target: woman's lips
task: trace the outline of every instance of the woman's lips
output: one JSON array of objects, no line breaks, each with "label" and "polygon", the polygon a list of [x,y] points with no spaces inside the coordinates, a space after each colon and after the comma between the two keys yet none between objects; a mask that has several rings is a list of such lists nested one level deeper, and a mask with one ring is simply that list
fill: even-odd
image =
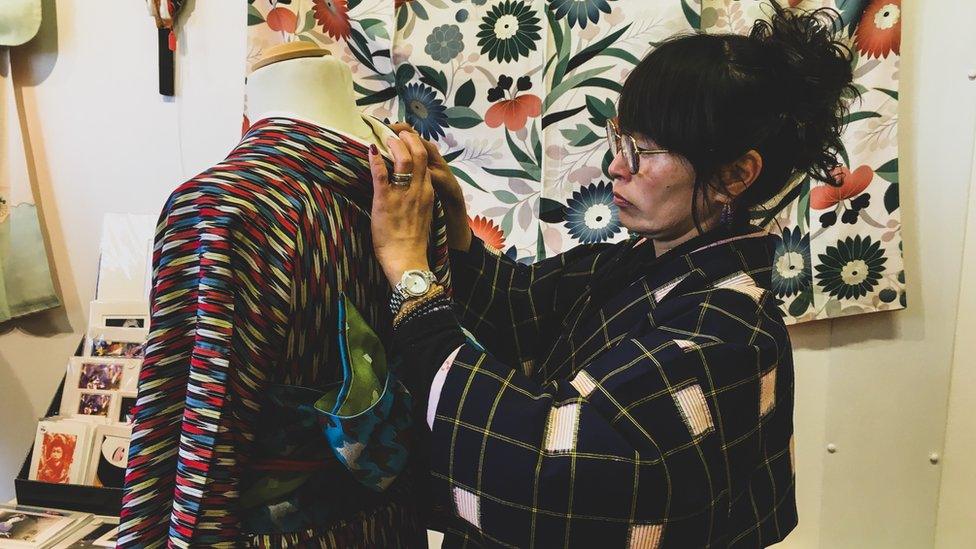
[{"label": "woman's lips", "polygon": [[619,207],[628,207],[633,205],[616,192],[615,191],[613,194],[613,203]]}]

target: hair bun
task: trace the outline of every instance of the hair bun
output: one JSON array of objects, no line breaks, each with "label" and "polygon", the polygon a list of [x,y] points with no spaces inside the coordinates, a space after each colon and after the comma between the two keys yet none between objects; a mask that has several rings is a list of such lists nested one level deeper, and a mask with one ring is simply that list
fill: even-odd
[{"label": "hair bun", "polygon": [[837,150],[842,150],[840,116],[846,109],[846,98],[859,95],[853,85],[852,52],[846,44],[837,38],[842,27],[839,13],[828,7],[809,12],[786,9],[772,2],[773,13],[769,20],[756,21],[749,37],[761,45],[769,57],[769,66],[775,73],[775,82],[781,87],[776,95],[781,99],[779,115],[784,124],[794,126],[797,150],[794,169],[809,173],[814,179],[833,183],[832,172],[837,165]]}]

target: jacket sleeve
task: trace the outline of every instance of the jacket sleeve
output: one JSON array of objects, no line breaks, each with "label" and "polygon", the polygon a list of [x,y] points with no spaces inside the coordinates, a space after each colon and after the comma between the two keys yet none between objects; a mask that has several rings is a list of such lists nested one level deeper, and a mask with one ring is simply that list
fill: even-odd
[{"label": "jacket sleeve", "polygon": [[237,543],[241,527],[235,511],[239,492],[239,468],[254,434],[249,428],[259,410],[258,398],[266,382],[263,366],[273,362],[281,345],[290,299],[289,268],[284,255],[289,245],[282,232],[263,227],[260,219],[251,215],[247,224],[238,222],[240,212],[198,193],[177,191],[169,200],[158,225],[154,249],[151,306],[151,330],[141,374],[119,532],[119,547],[195,546],[230,547]]},{"label": "jacket sleeve", "polygon": [[431,452],[436,504],[454,518],[444,528],[502,545],[523,547],[549,545],[585,546],[585,540],[599,539],[605,547],[693,547],[710,543],[709,530],[727,519],[733,477],[748,477],[737,464],[788,463],[788,455],[759,456],[763,448],[752,444],[763,420],[760,381],[788,350],[750,330],[745,324],[757,325],[754,305],[736,295],[692,296],[683,314],[611,347],[568,380],[540,384],[518,373],[470,340],[463,345],[444,382],[433,426]]},{"label": "jacket sleeve", "polygon": [[530,265],[521,264],[485,245],[480,239],[473,237],[469,252],[451,251],[453,295],[461,323],[501,359],[514,366],[538,359],[538,354],[554,336],[569,309],[584,290],[592,274],[606,257],[602,252],[611,248],[608,244],[579,246],[570,251]]}]

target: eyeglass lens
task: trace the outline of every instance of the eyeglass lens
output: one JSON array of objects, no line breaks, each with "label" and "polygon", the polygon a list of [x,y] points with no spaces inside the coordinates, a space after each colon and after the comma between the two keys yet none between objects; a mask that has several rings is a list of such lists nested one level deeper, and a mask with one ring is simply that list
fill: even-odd
[{"label": "eyeglass lens", "polygon": [[617,134],[612,120],[608,120],[606,124],[606,134],[609,145],[610,152],[614,156],[616,156],[618,152],[619,138]]},{"label": "eyeglass lens", "polygon": [[621,135],[617,130],[613,121],[608,121],[606,126],[607,138],[609,143],[611,155],[615,156],[619,153],[623,154],[624,159],[633,175],[638,172],[637,157],[634,140],[628,136]]}]

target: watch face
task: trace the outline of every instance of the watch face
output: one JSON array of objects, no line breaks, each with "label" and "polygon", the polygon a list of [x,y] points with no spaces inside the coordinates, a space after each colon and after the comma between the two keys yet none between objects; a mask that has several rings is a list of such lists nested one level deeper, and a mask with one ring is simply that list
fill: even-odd
[{"label": "watch face", "polygon": [[424,277],[417,275],[407,276],[404,282],[404,289],[409,293],[413,295],[420,295],[426,292],[429,286],[429,282]]}]

